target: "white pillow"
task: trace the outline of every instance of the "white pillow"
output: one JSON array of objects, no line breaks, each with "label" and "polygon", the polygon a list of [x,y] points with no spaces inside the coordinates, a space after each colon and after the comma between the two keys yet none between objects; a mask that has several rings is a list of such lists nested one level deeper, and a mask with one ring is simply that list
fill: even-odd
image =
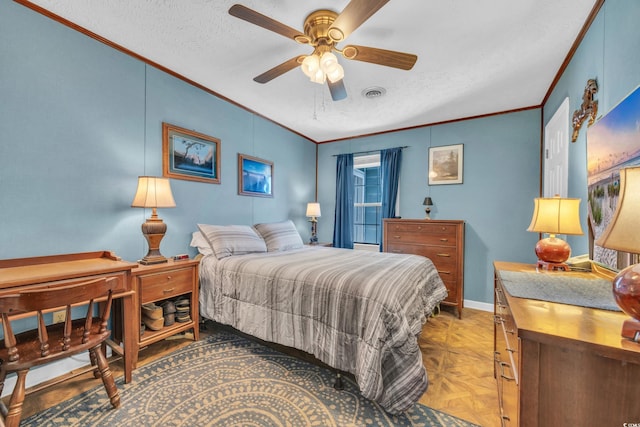
[{"label": "white pillow", "polygon": [[197,231],[192,233],[192,239],[190,245],[192,247],[196,247],[201,255],[213,255],[214,253],[212,248],[207,240],[204,236],[201,231]]},{"label": "white pillow", "polygon": [[295,226],[291,220],[287,220],[282,222],[257,224],[254,227],[262,237],[266,243],[267,249],[269,252],[276,251],[285,251],[304,247],[304,244]]},{"label": "white pillow", "polygon": [[212,248],[216,258],[221,259],[233,255],[239,255],[253,253],[266,252],[267,250],[264,240],[260,237],[252,227],[243,225],[232,225],[226,226],[198,224],[198,227]]}]

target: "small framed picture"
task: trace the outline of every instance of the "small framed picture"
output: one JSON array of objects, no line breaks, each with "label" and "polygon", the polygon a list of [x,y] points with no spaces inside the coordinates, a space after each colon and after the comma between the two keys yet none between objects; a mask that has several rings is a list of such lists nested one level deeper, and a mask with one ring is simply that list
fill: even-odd
[{"label": "small framed picture", "polygon": [[163,123],[163,176],[165,177],[210,183],[220,184],[220,159],[221,153],[220,140],[194,131],[178,127],[167,123]]},{"label": "small framed picture", "polygon": [[243,195],[261,197],[273,197],[273,162],[239,153],[238,156],[238,194]]},{"label": "small framed picture", "polygon": [[463,144],[456,145],[442,146],[429,148],[428,185],[463,184]]}]

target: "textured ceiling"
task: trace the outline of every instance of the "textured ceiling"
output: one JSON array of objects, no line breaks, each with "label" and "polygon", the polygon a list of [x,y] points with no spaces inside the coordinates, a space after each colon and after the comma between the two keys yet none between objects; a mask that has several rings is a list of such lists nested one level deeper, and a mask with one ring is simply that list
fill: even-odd
[{"label": "textured ceiling", "polygon": [[[340,44],[355,44],[418,54],[418,61],[412,70],[406,71],[338,57],[344,68],[347,99],[333,102],[326,86],[312,83],[296,68],[264,85],[254,82],[252,78],[295,56],[311,53],[311,48],[229,15],[227,10],[237,2],[301,31],[304,19],[312,11],[324,8],[341,12],[349,0],[276,0],[272,1],[186,0],[32,0],[35,4],[186,78],[316,142],[322,142],[540,105],[597,0],[391,0]],[[369,87],[382,87],[387,91],[383,97],[368,99],[361,95]]]}]

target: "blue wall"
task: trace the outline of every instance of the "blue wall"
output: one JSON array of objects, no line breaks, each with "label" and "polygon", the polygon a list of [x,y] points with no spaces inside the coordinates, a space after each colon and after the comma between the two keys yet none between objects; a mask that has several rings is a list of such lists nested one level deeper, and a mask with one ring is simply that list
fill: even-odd
[{"label": "blue wall", "polygon": [[[493,260],[535,262],[534,247],[539,235],[525,231],[531,219],[534,198],[539,194],[540,136],[540,109],[527,111],[410,130],[319,145],[319,201],[324,212],[333,212],[335,205],[335,184],[336,154],[404,146],[400,184],[400,216],[407,218],[424,218],[423,198],[429,194],[434,202],[431,217],[435,219],[461,219],[465,221],[465,299],[488,303],[493,300]],[[464,184],[427,186],[428,148],[453,144],[464,144]],[[331,241],[333,233],[333,215],[319,217],[318,229],[320,241]]]},{"label": "blue wall", "polygon": [[[125,259],[136,259],[146,254],[146,245],[139,228],[150,212],[130,207],[138,175],[161,175],[161,123],[165,121],[222,139],[222,185],[171,180],[177,207],[158,211],[170,228],[161,246],[166,255],[189,251],[189,238],[197,223],[250,223],[293,218],[305,240],[310,232],[304,213],[306,203],[314,199],[315,145],[276,125],[63,26],[9,0],[0,0],[0,242],[0,259],[110,248]],[[318,151],[319,200],[324,214],[318,224],[320,241],[332,240],[335,181],[335,154],[408,145],[404,152],[400,194],[400,215],[406,218],[423,218],[422,199],[428,194],[434,199],[433,218],[466,220],[465,300],[492,302],[492,261],[497,260],[533,262],[537,234],[526,232],[535,197],[539,195],[541,130],[567,95],[571,99],[570,112],[578,108],[587,79],[596,77],[601,88],[596,97],[603,115],[640,84],[640,32],[635,28],[640,20],[640,1],[607,0],[543,108],[320,145]],[[268,159],[275,162],[273,199],[237,196],[237,152]],[[427,187],[428,147],[464,143],[464,184]],[[569,196],[586,199],[586,128],[582,129],[578,141],[570,146]],[[575,255],[588,252],[587,236],[569,236]],[[586,202],[581,213],[586,230]]]},{"label": "blue wall", "polygon": [[[152,212],[130,207],[139,175],[162,175],[162,144],[161,125],[164,121],[221,139],[221,185],[171,179],[177,208],[159,210],[159,215],[169,226],[161,247],[162,254],[195,253],[188,245],[197,223],[248,224],[292,218],[305,239],[309,234],[305,213],[306,203],[315,198],[315,144],[276,125],[13,2],[0,0],[0,259],[111,249],[124,259],[135,260],[145,255],[148,247],[139,227]],[[257,198],[237,195],[237,152],[274,161],[274,198]]]},{"label": "blue wall", "polygon": [[[568,96],[570,100],[570,113],[580,108],[583,92],[588,79],[595,78],[600,86],[595,98],[598,102],[598,118],[605,114],[635,89],[640,83],[640,32],[637,27],[640,20],[640,2],[624,0],[607,0],[600,11],[564,73],[544,106],[543,113],[545,126],[551,118],[561,103]],[[577,141],[569,146],[569,196],[582,198],[581,209],[582,229],[587,231],[587,127],[586,122],[580,131]],[[588,253],[588,237],[584,236],[568,236],[567,240],[576,254]]]}]

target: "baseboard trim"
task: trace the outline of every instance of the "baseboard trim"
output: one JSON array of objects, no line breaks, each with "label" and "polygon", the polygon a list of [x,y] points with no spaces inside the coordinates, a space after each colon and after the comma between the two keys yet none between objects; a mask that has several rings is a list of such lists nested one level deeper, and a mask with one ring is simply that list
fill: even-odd
[{"label": "baseboard trim", "polygon": [[493,312],[494,310],[494,306],[492,303],[488,303],[469,300],[464,300],[464,307],[466,308],[470,308],[489,312]]}]

